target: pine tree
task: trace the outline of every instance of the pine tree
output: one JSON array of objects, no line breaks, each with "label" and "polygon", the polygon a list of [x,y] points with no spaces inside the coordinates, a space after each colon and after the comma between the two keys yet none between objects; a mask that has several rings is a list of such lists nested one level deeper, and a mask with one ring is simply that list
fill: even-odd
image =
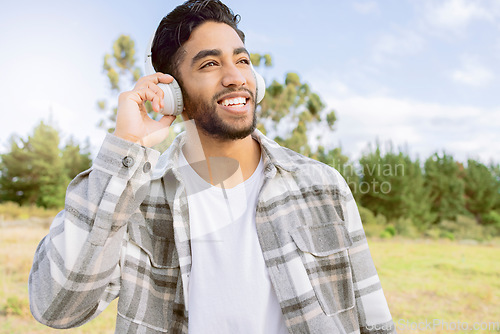
[{"label": "pine tree", "polygon": [[10,152],[6,154],[2,154],[0,168],[1,173],[0,180],[0,200],[16,202],[20,204],[35,204],[37,195],[39,187],[39,182],[38,177],[33,170],[32,159],[32,155],[28,149],[29,143],[14,135],[10,139]]},{"label": "pine tree", "polygon": [[434,218],[430,210],[429,192],[424,185],[424,179],[419,160],[412,161],[408,154],[400,151],[398,153],[394,152],[391,145],[386,154],[382,155],[379,145],[378,144],[375,150],[363,155],[359,161],[363,171],[361,181],[359,184],[359,190],[361,194],[361,204],[375,213],[384,215],[388,220],[395,220],[401,218],[409,218],[415,226],[422,230],[426,228]]},{"label": "pine tree", "polygon": [[81,147],[79,143],[71,136],[68,141],[62,150],[62,159],[64,167],[65,173],[71,180],[77,175],[83,171],[89,168],[92,162],[90,155],[90,143],[88,139],[84,147]]},{"label": "pine tree", "polygon": [[436,215],[436,222],[447,220],[456,220],[457,216],[465,212],[464,182],[460,175],[460,164],[453,159],[453,157],[443,152],[442,156],[436,152],[425,161],[425,186],[429,189],[431,202],[432,204],[431,209]]},{"label": "pine tree", "polygon": [[52,126],[42,122],[33,130],[33,134],[26,139],[11,137],[11,151],[1,155],[0,174],[0,200],[17,202],[21,205],[35,205],[50,208],[59,208],[63,206],[67,184],[78,170],[81,171],[90,167],[89,152],[78,153],[73,149],[80,146],[73,141],[66,145],[65,153],[66,159],[63,159],[63,152],[59,147],[60,141],[59,132]]},{"label": "pine tree", "polygon": [[483,216],[490,213],[491,210],[495,207],[500,189],[500,184],[490,169],[480,162],[472,159],[469,159],[467,163],[467,167],[465,171],[465,183],[466,205],[467,210],[474,215],[479,223],[483,223]]}]

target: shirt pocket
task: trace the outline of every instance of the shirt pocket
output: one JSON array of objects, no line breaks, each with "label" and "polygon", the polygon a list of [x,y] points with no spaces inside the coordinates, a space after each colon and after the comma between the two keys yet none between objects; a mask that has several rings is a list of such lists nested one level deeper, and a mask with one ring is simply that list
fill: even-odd
[{"label": "shirt pocket", "polygon": [[331,223],[312,226],[302,226],[291,231],[290,234],[300,252],[300,256],[305,267],[308,276],[320,304],[325,314],[330,316],[344,311],[354,307],[355,301],[351,266],[347,249],[352,245],[352,241],[344,225]]},{"label": "shirt pocket", "polygon": [[[130,219],[128,223],[128,234],[131,240],[148,255],[152,267],[161,269],[166,268],[179,268],[179,259],[175,244],[173,232],[166,231],[161,234],[159,229],[147,224],[142,214],[135,213]],[[159,221],[158,224],[168,224],[168,222],[163,222]]]},{"label": "shirt pocket", "polygon": [[125,257],[123,258],[121,271],[122,277],[122,285],[118,302],[118,314],[122,319],[120,321],[135,323],[131,328],[136,328],[133,332],[154,332],[150,330],[155,328],[159,332],[167,332],[174,322],[176,305],[183,305],[183,300],[179,261],[173,237],[169,238],[152,234],[151,229],[144,225],[142,217],[135,215],[129,221],[128,235],[129,239],[126,245]]}]

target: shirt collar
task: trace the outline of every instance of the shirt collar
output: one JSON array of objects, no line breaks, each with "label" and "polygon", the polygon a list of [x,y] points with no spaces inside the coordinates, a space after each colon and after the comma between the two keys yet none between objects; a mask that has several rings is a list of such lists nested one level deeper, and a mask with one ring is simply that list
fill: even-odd
[{"label": "shirt collar", "polygon": [[[274,141],[270,139],[256,129],[252,134],[252,137],[259,143],[261,147],[264,166],[264,173],[266,177],[273,177],[276,173],[276,167],[288,172],[295,172],[298,168],[292,157],[294,155],[289,153],[289,149],[282,147]],[[182,131],[174,140],[168,149],[160,156],[152,175],[152,179],[158,179],[172,172],[178,180],[182,180],[176,166],[179,166],[179,153],[186,141],[186,133]]]}]

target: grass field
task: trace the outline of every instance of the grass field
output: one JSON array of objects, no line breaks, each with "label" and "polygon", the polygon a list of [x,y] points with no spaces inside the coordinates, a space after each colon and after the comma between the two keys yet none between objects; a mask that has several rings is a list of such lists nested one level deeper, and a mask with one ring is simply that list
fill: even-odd
[{"label": "grass field", "polygon": [[[447,241],[415,241],[392,239],[390,240],[370,240],[369,245],[395,322],[399,333],[499,333],[500,319],[500,245],[470,245]],[[112,304],[100,317],[79,328],[68,330],[53,330],[37,323],[30,315],[28,301],[27,280],[34,253],[38,243],[48,230],[47,224],[37,223],[0,225],[0,334],[29,333],[114,333],[116,303]],[[483,330],[459,330],[467,328],[472,329],[474,325],[483,326]],[[486,329],[489,322],[490,330]]]}]

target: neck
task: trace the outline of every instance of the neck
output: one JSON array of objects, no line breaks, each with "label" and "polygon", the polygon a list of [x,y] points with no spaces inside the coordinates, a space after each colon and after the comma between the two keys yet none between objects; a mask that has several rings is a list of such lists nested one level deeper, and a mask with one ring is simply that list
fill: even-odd
[{"label": "neck", "polygon": [[234,140],[222,140],[209,136],[198,130],[192,122],[186,122],[187,138],[186,142],[183,148],[183,152],[188,162],[195,171],[206,181],[215,186],[226,188],[231,188],[245,181],[253,174],[259,163],[261,154],[259,143],[253,139],[250,135],[242,139]]}]

